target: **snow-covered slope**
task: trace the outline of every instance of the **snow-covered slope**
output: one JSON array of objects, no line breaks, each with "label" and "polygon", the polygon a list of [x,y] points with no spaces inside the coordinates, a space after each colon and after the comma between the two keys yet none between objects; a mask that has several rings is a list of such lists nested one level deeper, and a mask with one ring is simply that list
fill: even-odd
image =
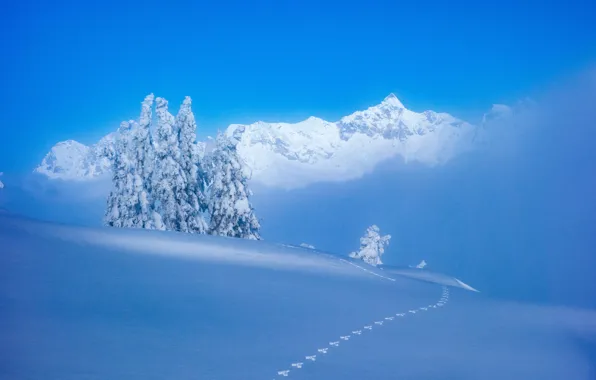
[{"label": "snow-covered slope", "polygon": [[[294,124],[258,122],[248,125],[233,124],[228,127],[226,133],[239,139],[239,152],[248,165],[253,180],[269,186],[292,188],[304,186],[314,182],[327,181],[340,181],[357,178],[373,170],[378,163],[392,157],[401,156],[406,162],[415,161],[429,165],[442,164],[458,154],[470,148],[474,130],[473,126],[448,114],[431,111],[417,113],[405,108],[395,95],[391,94],[379,104],[332,122],[313,117]],[[82,180],[97,177],[109,170],[108,161],[100,156],[103,147],[112,142],[114,136],[110,135],[91,148],[71,140],[57,144],[45,158],[36,171],[49,177],[70,180]]]},{"label": "snow-covered slope", "polygon": [[34,171],[52,179],[75,180],[75,181],[92,179],[101,176],[110,171],[110,164],[104,153],[114,142],[116,133],[112,133],[105,136],[96,144],[90,147],[73,140],[62,141],[55,145],[43,159],[41,163]]},{"label": "snow-covered slope", "polygon": [[589,360],[580,353],[572,338],[594,332],[594,311],[549,313],[549,309],[499,303],[482,298],[481,294],[411,279],[343,257],[304,248],[284,246],[267,242],[157,231],[75,227],[23,220],[0,212],[0,303],[0,378],[13,380],[138,379],[214,379],[229,380],[276,379],[486,379],[591,379]]}]

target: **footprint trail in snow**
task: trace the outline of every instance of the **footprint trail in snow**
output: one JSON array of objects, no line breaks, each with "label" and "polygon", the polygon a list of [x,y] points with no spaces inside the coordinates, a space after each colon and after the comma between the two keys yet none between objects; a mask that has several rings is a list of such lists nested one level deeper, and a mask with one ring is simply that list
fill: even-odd
[{"label": "footprint trail in snow", "polygon": [[[434,304],[418,308],[396,313],[393,315],[385,317],[381,320],[372,322],[363,326],[362,329],[353,330],[348,334],[340,336],[338,341],[332,341],[328,342],[329,346],[317,349],[317,353],[322,354],[327,354],[330,349],[338,349],[340,346],[340,341],[346,342],[346,344],[355,340],[358,336],[371,331],[375,328],[379,328],[383,326],[384,322],[390,322],[394,320],[395,316],[400,317],[406,317],[408,313],[415,314],[419,311],[429,311],[443,306],[449,301],[449,290],[447,286],[442,286],[442,294],[440,299]],[[289,368],[280,370],[277,371],[278,378],[290,376],[291,372],[300,370],[306,365],[311,365],[317,362],[317,355],[315,354],[303,356],[309,363],[296,362],[292,363]]]}]

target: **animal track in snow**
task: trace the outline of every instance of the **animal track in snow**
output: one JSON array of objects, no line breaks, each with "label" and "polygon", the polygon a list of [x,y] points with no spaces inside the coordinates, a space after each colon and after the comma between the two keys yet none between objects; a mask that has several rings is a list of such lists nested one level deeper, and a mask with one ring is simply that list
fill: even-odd
[{"label": "animal track in snow", "polygon": [[[424,306],[417,309],[411,309],[406,312],[395,313],[395,316],[401,317],[405,317],[407,313],[416,314],[418,310],[428,311],[430,309],[444,306],[448,301],[449,292],[446,286],[443,286],[443,290],[442,295],[438,302],[433,305]],[[340,341],[331,341],[329,343],[330,347],[320,348],[316,352],[323,354],[327,354],[330,348],[336,348],[340,346]],[[291,367],[297,370],[303,368],[304,363],[300,362],[291,363]],[[289,376],[290,370],[282,370],[277,372],[278,376],[287,377]],[[317,361],[317,355],[304,356],[306,360],[313,362],[313,363]],[[340,340],[346,341],[350,340],[351,335],[340,335]],[[350,334],[357,335],[361,335],[364,330],[353,330]],[[371,325],[365,325],[362,329],[371,331],[374,327]],[[394,320],[394,316],[384,317],[384,320],[390,321]],[[380,326],[383,325],[383,320],[376,321],[373,323]]]}]

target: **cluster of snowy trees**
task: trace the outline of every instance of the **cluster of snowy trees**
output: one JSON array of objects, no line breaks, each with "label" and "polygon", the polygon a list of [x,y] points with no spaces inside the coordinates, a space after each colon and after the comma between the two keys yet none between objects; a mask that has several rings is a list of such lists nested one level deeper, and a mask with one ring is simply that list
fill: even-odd
[{"label": "cluster of snowy trees", "polygon": [[353,258],[360,259],[373,266],[382,264],[381,257],[384,253],[386,247],[389,243],[391,236],[389,235],[381,236],[379,226],[373,225],[368,227],[364,235],[360,240],[360,249],[356,252],[352,252],[349,256]]},{"label": "cluster of snowy trees", "polygon": [[[130,121],[121,123],[118,136],[114,144],[106,148],[105,156],[109,158],[112,166],[113,188],[108,198],[105,222],[107,226],[179,231],[190,233],[209,234],[258,240],[260,225],[249,200],[251,193],[247,186],[248,179],[245,173],[243,163],[236,150],[238,140],[218,133],[214,150],[206,155],[203,146],[196,141],[196,122],[191,107],[191,97],[186,97],[175,117],[168,111],[168,101],[150,94],[143,100],[139,121]],[[155,108],[155,127],[154,122],[153,108]]]}]

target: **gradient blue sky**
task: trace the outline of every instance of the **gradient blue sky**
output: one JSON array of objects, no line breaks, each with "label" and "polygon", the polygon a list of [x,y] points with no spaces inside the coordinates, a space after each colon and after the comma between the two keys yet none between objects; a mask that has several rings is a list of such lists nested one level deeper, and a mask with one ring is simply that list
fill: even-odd
[{"label": "gradient blue sky", "polygon": [[116,128],[120,120],[136,117],[142,97],[151,91],[170,100],[176,107],[186,94],[192,96],[202,135],[211,134],[233,122],[274,121],[297,121],[313,114],[331,120],[376,103],[392,91],[410,108],[417,110],[431,109],[449,112],[472,121],[494,102],[511,102],[523,96],[539,92],[545,86],[573,72],[584,69],[596,60],[596,6],[586,1],[524,3],[516,1],[482,2],[429,2],[367,1],[323,2],[315,0],[289,1],[248,1],[88,2],[84,1],[36,2],[24,0],[5,4],[0,19],[2,59],[0,66],[2,112],[0,116],[0,171],[12,173],[31,170],[55,142],[70,138],[89,144]]}]

